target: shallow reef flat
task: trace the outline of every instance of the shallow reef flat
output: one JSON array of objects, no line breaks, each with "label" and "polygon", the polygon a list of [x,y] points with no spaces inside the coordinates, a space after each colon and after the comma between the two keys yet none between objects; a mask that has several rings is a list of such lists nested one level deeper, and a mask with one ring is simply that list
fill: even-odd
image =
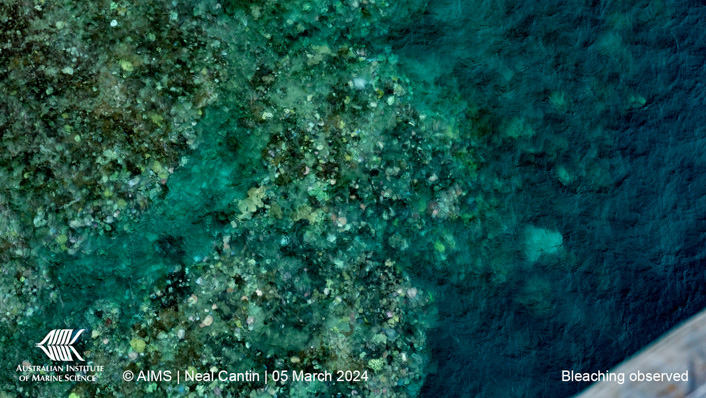
[{"label": "shallow reef flat", "polygon": [[[43,332],[65,325],[88,330],[80,342],[88,364],[104,366],[96,382],[21,383],[14,367],[2,369],[2,396],[303,396],[317,395],[416,396],[426,376],[426,332],[435,319],[431,294],[410,279],[408,266],[397,262],[393,252],[409,250],[418,231],[428,221],[451,217],[462,188],[439,178],[437,168],[449,154],[431,154],[426,147],[447,148],[457,134],[453,121],[410,103],[414,88],[397,67],[396,56],[369,45],[381,27],[401,22],[421,5],[289,2],[83,2],[77,3],[9,1],[0,6],[2,28],[2,137],[0,202],[2,206],[2,360],[29,369],[46,361],[33,346]],[[351,370],[365,375],[365,382],[223,383],[124,383],[122,373],[163,369],[203,372],[289,369],[309,372]]]}]

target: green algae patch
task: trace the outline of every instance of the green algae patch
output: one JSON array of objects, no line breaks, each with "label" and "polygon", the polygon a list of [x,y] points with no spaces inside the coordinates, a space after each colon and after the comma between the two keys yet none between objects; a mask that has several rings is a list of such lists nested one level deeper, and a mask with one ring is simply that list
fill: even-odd
[{"label": "green algae patch", "polygon": [[385,363],[384,360],[377,358],[368,361],[368,367],[373,370],[377,372],[381,371],[383,368]]},{"label": "green algae patch", "polygon": [[133,65],[130,61],[126,60],[121,60],[120,63],[121,69],[127,72],[131,72],[134,71],[134,67]]},{"label": "green algae patch", "polygon": [[64,244],[68,241],[68,237],[64,234],[61,234],[56,237],[56,241],[59,245],[63,245]]},{"label": "green algae patch", "polygon": [[130,345],[133,350],[138,353],[144,353],[146,345],[146,342],[143,340],[138,338],[134,338],[130,341]]}]

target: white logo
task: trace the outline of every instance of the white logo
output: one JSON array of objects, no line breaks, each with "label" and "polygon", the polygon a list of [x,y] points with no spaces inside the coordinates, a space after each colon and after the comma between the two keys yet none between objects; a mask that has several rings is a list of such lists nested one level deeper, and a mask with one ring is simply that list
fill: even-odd
[{"label": "white logo", "polygon": [[[72,336],[74,329],[56,329],[49,332],[43,340],[35,346],[42,349],[49,359],[53,361],[73,361],[72,352],[80,361],[84,361],[73,346],[76,341],[84,329],[80,329],[77,333]],[[46,347],[42,346],[46,343]]]}]

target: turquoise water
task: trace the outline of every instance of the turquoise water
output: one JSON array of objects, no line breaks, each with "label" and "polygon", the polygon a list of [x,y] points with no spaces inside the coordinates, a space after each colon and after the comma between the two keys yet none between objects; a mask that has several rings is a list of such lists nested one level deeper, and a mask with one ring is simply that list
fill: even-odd
[{"label": "turquoise water", "polygon": [[[247,197],[247,187],[262,174],[263,170],[244,166],[255,164],[253,155],[262,141],[259,137],[243,137],[241,145],[249,150],[240,150],[229,145],[228,136],[236,128],[223,110],[214,109],[208,113],[199,128],[205,129],[205,142],[188,157],[188,163],[171,176],[165,194],[135,224],[109,235],[94,235],[86,242],[80,255],[61,255],[48,257],[56,263],[52,268],[61,289],[70,296],[62,298],[78,305],[89,305],[95,300],[109,300],[129,314],[137,311],[135,298],[150,293],[153,286],[163,289],[167,280],[183,278],[185,265],[202,261],[213,249],[213,242],[226,232],[234,233],[234,229],[228,222],[228,206],[235,200]],[[85,308],[72,308],[78,312]]]},{"label": "turquoise water", "polygon": [[[365,383],[284,384],[267,396],[337,396],[506,397],[571,396],[589,385],[559,381],[563,368],[579,372],[609,369],[706,305],[702,267],[705,210],[703,52],[705,8],[683,2],[580,3],[433,1],[398,4],[367,2],[200,2],[133,6],[114,3],[68,9],[49,2],[45,11],[23,11],[22,4],[2,4],[4,31],[32,32],[43,40],[7,38],[2,88],[13,95],[3,102],[2,208],[2,362],[0,396],[247,396],[263,396],[262,386],[123,383],[121,372],[159,369],[354,370],[371,373]],[[34,346],[49,330],[68,327],[88,329],[78,346],[93,363],[107,366],[100,383],[22,384],[15,373],[17,364],[48,362]],[[56,40],[67,47],[95,40],[95,69],[85,60],[68,70],[63,56],[41,46],[48,55],[37,61],[29,49]],[[45,77],[28,80],[35,63],[50,65]],[[135,38],[109,32],[132,22]],[[38,130],[36,141],[22,141],[26,127]],[[89,16],[65,28],[81,12]]]}]

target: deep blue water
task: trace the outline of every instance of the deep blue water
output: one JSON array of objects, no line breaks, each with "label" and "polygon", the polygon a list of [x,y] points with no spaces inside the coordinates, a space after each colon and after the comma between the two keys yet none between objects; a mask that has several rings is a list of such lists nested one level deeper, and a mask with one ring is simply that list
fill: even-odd
[{"label": "deep blue water", "polygon": [[[436,369],[426,380],[423,397],[512,396],[569,396],[587,387],[588,383],[561,383],[560,370],[593,371],[612,367],[705,306],[706,275],[703,271],[706,207],[704,82],[706,54],[706,8],[697,2],[552,2],[436,0],[409,26],[389,38],[409,72],[476,105],[482,116],[465,114],[469,121],[481,120],[496,131],[508,120],[519,117],[532,126],[536,135],[511,141],[488,137],[485,173],[522,182],[506,189],[497,217],[507,229],[489,244],[469,250],[465,256],[502,261],[509,270],[506,283],[489,283],[485,273],[461,278],[451,270],[419,271],[418,276],[436,281],[441,321],[430,337]],[[557,262],[543,258],[533,265],[516,252],[522,224],[551,226],[562,233],[566,250],[572,253]],[[538,294],[551,303],[540,311],[531,311],[518,297],[526,297],[532,280],[541,280],[547,288]],[[576,177],[566,185],[557,179],[559,165]],[[470,248],[476,237],[461,234]]]}]

